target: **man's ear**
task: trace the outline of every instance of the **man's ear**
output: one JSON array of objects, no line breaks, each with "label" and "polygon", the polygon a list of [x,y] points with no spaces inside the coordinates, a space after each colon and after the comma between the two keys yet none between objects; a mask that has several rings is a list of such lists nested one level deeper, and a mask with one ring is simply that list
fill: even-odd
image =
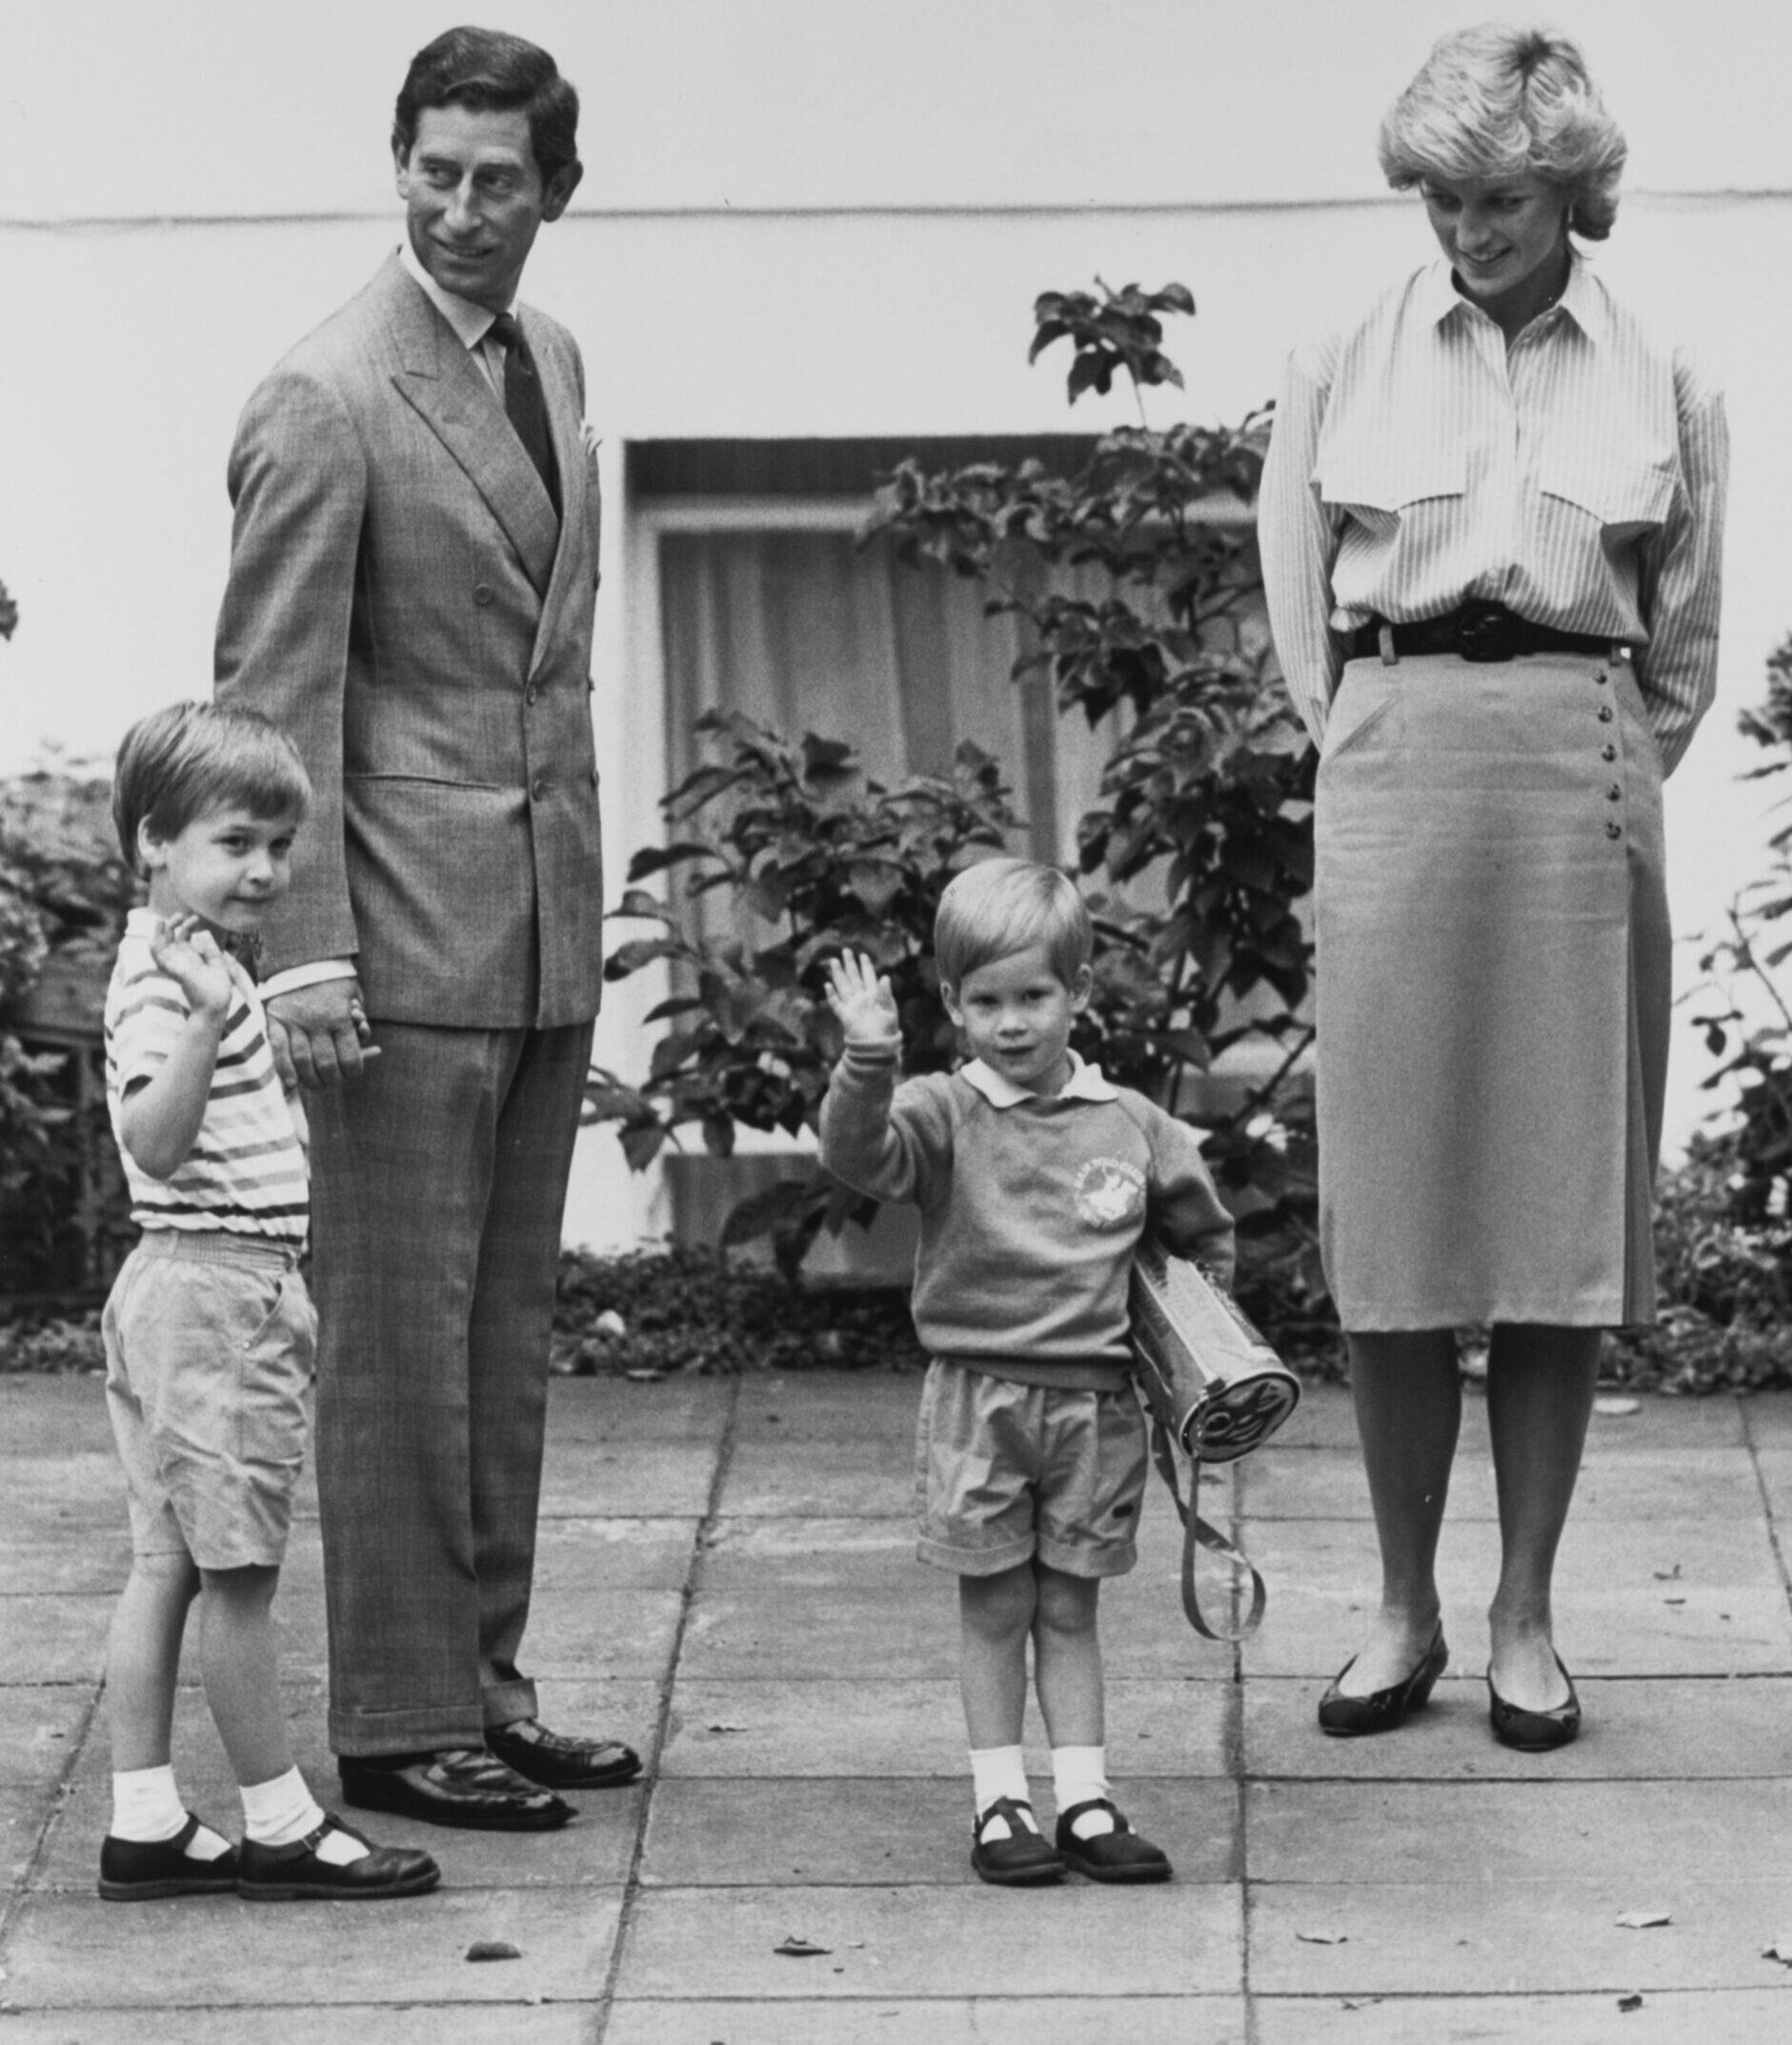
[{"label": "man's ear", "polygon": [[409,174],[408,161],[410,151],[400,136],[394,133],[391,144],[396,188],[400,197],[408,197]]},{"label": "man's ear", "polygon": [[583,165],[576,161],[564,167],[548,181],[544,189],[541,213],[544,222],[552,222],[561,216],[583,177]]}]

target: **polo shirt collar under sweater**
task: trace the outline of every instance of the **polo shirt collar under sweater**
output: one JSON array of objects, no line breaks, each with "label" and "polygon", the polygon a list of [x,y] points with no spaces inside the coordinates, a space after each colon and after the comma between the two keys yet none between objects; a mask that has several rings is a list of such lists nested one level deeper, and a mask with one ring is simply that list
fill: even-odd
[{"label": "polo shirt collar under sweater", "polygon": [[[1036,1091],[1017,1084],[978,1059],[960,1068],[959,1076],[969,1083],[997,1110],[1038,1097]],[[1098,1065],[1086,1063],[1073,1050],[1068,1052],[1072,1067],[1071,1076],[1056,1099],[1111,1102],[1117,1098],[1117,1089],[1105,1080]]]}]

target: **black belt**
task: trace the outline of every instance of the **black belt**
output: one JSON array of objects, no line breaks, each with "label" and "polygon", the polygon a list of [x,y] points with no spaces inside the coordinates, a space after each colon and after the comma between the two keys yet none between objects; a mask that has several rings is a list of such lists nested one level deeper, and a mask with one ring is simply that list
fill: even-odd
[{"label": "black belt", "polygon": [[1560,652],[1606,655],[1614,644],[1613,637],[1570,633],[1534,622],[1494,601],[1470,601],[1445,616],[1407,622],[1391,622],[1375,617],[1355,633],[1351,658],[1365,658],[1379,655],[1383,627],[1391,633],[1395,653],[1402,655],[1454,654],[1470,662],[1502,662],[1528,653]]}]

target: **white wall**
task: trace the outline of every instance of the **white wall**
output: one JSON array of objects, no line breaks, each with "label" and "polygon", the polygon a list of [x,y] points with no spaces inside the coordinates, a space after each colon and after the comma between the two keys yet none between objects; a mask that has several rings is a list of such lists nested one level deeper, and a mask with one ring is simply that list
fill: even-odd
[{"label": "white wall", "polygon": [[[1035,294],[1106,279],[1188,282],[1201,313],[1171,337],[1196,416],[1233,419],[1270,395],[1292,335],[1427,253],[1416,202],[1377,195],[1374,121],[1436,34],[1473,6],[1112,0],[1096,9],[1016,0],[665,0],[564,4],[493,10],[551,45],[586,94],[581,209],[541,237],[527,289],[578,333],[612,469],[631,437],[1043,431],[1066,424],[1060,370],[1024,364]],[[405,58],[444,18],[435,6],[69,6],[42,12],[8,0],[0,106],[0,572],[25,609],[17,639],[0,649],[0,772],[29,762],[46,743],[102,758],[142,709],[209,686],[211,632],[229,545],[223,466],[235,413],[258,373],[364,279],[397,237],[382,138]],[[1792,57],[1792,10],[1778,0],[1709,0],[1691,33],[1682,0],[1589,0],[1563,12],[1585,37],[1633,140],[1633,195],[1598,262],[1621,294],[1711,354],[1729,388],[1736,462],[1721,706],[1669,793],[1677,928],[1706,930],[1760,856],[1762,794],[1734,783],[1749,754],[1733,733],[1735,709],[1758,697],[1763,655],[1792,625],[1784,479],[1792,471],[1792,401],[1782,363],[1792,301],[1792,217],[1779,95]],[[655,706],[634,685],[628,645],[643,636],[611,522],[598,657],[612,876],[654,831]],[[1670,1126],[1681,1134],[1701,1113],[1696,1043],[1681,1032]],[[597,1235],[624,1203],[596,1164],[572,1232]],[[638,1068],[622,1002],[598,1055]],[[68,80],[85,68],[83,108],[70,111]],[[1067,422],[1101,422],[1087,399]]]}]

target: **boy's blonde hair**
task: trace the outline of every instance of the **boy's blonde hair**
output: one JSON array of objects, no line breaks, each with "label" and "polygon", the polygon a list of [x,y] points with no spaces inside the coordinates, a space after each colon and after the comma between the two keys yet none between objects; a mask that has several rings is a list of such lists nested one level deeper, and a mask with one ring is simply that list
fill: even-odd
[{"label": "boy's blonde hair", "polygon": [[1093,927],[1087,907],[1072,881],[1059,869],[1035,861],[1000,857],[977,862],[956,877],[941,895],[935,928],[936,961],[941,983],[956,990],[979,967],[1037,944],[1044,946],[1055,975],[1071,989],[1093,959]]},{"label": "boy's blonde hair", "polygon": [[253,711],[186,700],[163,708],[139,720],[125,736],[116,759],[111,800],[112,817],[126,861],[141,872],[139,831],[145,824],[159,842],[173,839],[198,816],[226,805],[239,805],[259,819],[303,819],[312,792],[304,763],[290,739],[273,722]]}]

